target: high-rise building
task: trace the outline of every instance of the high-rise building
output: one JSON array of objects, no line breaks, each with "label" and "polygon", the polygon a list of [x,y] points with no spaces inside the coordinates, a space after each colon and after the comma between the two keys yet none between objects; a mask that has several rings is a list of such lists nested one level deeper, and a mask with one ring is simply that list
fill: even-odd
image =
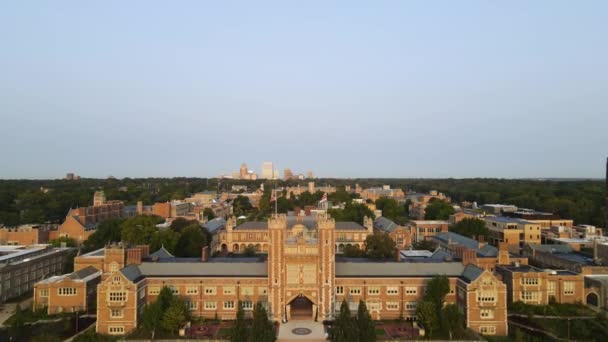
[{"label": "high-rise building", "polygon": [[105,204],[106,202],[106,197],[104,191],[97,191],[94,193],[94,197],[93,206],[100,206]]},{"label": "high-rise building", "polygon": [[294,176],[291,170],[292,169],[287,168],[285,169],[284,170],[284,179],[287,180],[292,179]]},{"label": "high-rise building", "polygon": [[313,179],[314,177],[313,178],[313,173],[312,171],[308,171],[307,174],[307,178],[309,179]]},{"label": "high-rise building", "polygon": [[262,169],[262,178],[267,179],[272,179],[274,178],[274,174],[273,163],[271,162],[263,162]]},{"label": "high-rise building", "polygon": [[240,179],[246,179],[247,177],[248,172],[248,168],[246,164],[244,163],[243,163],[240,168],[240,175],[239,173]]}]

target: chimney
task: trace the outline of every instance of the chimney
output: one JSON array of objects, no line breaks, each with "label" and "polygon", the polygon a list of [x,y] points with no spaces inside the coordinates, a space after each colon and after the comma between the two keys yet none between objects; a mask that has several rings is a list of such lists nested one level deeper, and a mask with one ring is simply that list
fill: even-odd
[{"label": "chimney", "polygon": [[132,265],[139,265],[141,264],[142,256],[142,250],[138,248],[131,248],[127,250],[127,257],[126,264],[127,266]]},{"label": "chimney", "polygon": [[510,257],[508,249],[508,245],[506,242],[502,241],[498,244],[499,253],[498,251],[498,258],[497,263],[500,265],[506,265],[510,264]]},{"label": "chimney", "polygon": [[476,265],[477,263],[476,251],[471,249],[465,249],[463,253],[462,262],[465,266],[469,264],[473,264]]},{"label": "chimney", "polygon": [[137,204],[137,214],[139,215],[143,215],[143,203],[142,201],[138,201]]},{"label": "chimney", "polygon": [[395,261],[401,261],[401,254],[399,249],[395,249],[395,255],[394,253],[395,259]]},{"label": "chimney", "polygon": [[142,258],[146,258],[149,256],[150,246],[148,245],[137,245],[135,247],[141,250],[141,256]]},{"label": "chimney", "polygon": [[201,257],[201,261],[204,262],[208,262],[209,256],[209,248],[208,246],[204,246],[202,249]]}]

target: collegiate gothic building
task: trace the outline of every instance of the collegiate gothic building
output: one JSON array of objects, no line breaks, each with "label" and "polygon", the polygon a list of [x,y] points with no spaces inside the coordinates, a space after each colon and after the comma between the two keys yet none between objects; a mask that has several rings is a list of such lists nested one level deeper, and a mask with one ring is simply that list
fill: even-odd
[{"label": "collegiate gothic building", "polygon": [[[152,254],[146,259],[132,260],[130,265],[108,275],[99,285],[97,300],[97,331],[106,334],[122,335],[136,328],[145,304],[155,301],[162,287],[167,286],[177,295],[185,299],[193,315],[211,318],[234,319],[239,300],[247,312],[251,311],[254,303],[261,302],[266,305],[271,319],[278,322],[300,319],[323,321],[334,319],[342,301],[346,301],[354,310],[360,300],[365,300],[373,319],[415,318],[416,305],[425,294],[427,282],[435,275],[447,275],[450,283],[450,292],[446,298],[446,303],[456,303],[464,315],[468,327],[482,334],[507,335],[507,290],[505,285],[490,272],[474,266],[452,261],[410,262],[389,261],[381,262],[364,259],[350,260],[336,257],[336,243],[343,224],[326,215],[318,215],[313,222],[293,221],[281,214],[269,219],[264,225],[258,224],[255,230],[267,239],[258,241],[262,250],[267,250],[267,258],[222,257],[210,258],[205,247],[201,258],[175,258],[163,249]],[[242,245],[240,240],[225,244],[227,249]],[[361,226],[360,234],[366,234],[367,228]]]}]

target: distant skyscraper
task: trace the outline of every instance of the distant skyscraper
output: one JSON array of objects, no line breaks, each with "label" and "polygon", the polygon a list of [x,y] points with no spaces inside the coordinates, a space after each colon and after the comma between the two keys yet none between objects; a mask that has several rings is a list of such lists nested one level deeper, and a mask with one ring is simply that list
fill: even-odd
[{"label": "distant skyscraper", "polygon": [[248,174],[248,168],[246,164],[244,162],[241,166],[240,171],[240,175],[239,173],[240,179],[246,179]]},{"label": "distant skyscraper", "polygon": [[273,163],[271,162],[264,162],[262,166],[262,178],[267,179],[273,179],[274,177],[273,172],[274,174]]},{"label": "distant skyscraper", "polygon": [[307,178],[309,179],[313,179],[314,177],[313,178],[313,173],[312,171],[308,171],[307,174]]},{"label": "distant skyscraper", "polygon": [[67,173],[65,179],[68,180],[74,180],[74,173]]},{"label": "distant skyscraper", "polygon": [[293,178],[293,174],[291,170],[292,169],[287,168],[285,169],[284,170],[284,179],[287,180],[288,180]]}]

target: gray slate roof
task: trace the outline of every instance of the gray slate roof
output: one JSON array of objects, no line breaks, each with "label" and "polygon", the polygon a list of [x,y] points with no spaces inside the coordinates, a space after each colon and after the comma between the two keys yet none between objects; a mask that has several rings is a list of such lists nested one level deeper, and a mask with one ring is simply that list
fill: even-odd
[{"label": "gray slate roof", "polygon": [[83,279],[96,273],[100,271],[99,270],[92,266],[88,266],[78,271],[71,273],[68,277],[74,280],[81,279]]},{"label": "gray slate roof", "polygon": [[216,218],[209,221],[202,226],[207,229],[208,232],[213,233],[217,230],[219,230],[225,227],[226,221],[224,218]]},{"label": "gray slate roof", "polygon": [[463,278],[468,281],[471,282],[475,280],[483,273],[483,269],[480,268],[471,264],[470,264],[465,267],[465,268],[462,274]]},{"label": "gray slate roof", "polygon": [[346,222],[336,222],[336,230],[364,230],[367,229],[358,223],[350,221]]},{"label": "gray slate roof", "polygon": [[150,254],[149,257],[151,259],[157,258],[160,259],[174,258],[174,256],[165,249],[163,245],[160,249]]},{"label": "gray slate roof", "polygon": [[429,277],[434,275],[461,276],[463,272],[464,268],[463,264],[459,262],[452,262],[420,263],[414,262],[410,263],[404,262],[368,262],[336,262],[335,269],[335,273],[336,277],[423,277]]},{"label": "gray slate roof", "polygon": [[476,251],[479,256],[486,257],[494,257],[498,255],[498,249],[495,247],[488,244],[481,248],[479,248],[479,242],[463,235],[452,232],[444,232],[436,235],[432,238],[446,245],[450,242],[455,243]]},{"label": "gray slate roof", "polygon": [[398,226],[395,222],[387,218],[383,217],[380,217],[374,220],[374,228],[385,232],[390,233],[394,231]]},{"label": "gray slate roof", "polygon": [[551,245],[543,244],[528,244],[528,245],[532,250],[550,253],[570,253],[574,250],[568,245],[564,244],[549,244]]}]

